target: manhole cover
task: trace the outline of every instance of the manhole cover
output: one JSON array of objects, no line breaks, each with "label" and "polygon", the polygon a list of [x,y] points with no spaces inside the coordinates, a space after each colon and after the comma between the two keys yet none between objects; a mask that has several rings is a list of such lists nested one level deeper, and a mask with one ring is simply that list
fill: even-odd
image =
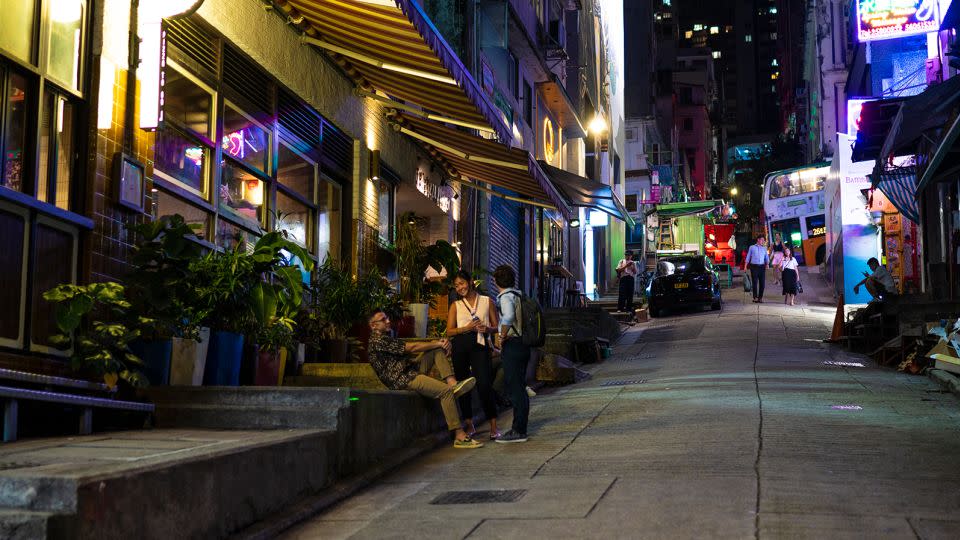
[{"label": "manhole cover", "polygon": [[471,491],[449,491],[437,496],[429,503],[435,505],[469,504],[480,503],[507,503],[516,501],[523,497],[527,490],[493,490]]},{"label": "manhole cover", "polygon": [[606,381],[600,384],[601,387],[619,386],[637,384],[641,384],[646,381],[643,379],[635,379],[631,380],[622,380]]}]

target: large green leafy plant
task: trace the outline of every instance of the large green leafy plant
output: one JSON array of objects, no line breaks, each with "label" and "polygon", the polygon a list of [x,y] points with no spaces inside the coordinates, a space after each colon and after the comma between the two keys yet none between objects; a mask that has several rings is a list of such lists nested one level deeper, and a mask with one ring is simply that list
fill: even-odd
[{"label": "large green leafy plant", "polygon": [[[424,224],[424,219],[417,216],[411,211],[400,216],[397,224],[395,246],[400,277],[400,290],[402,299],[408,303],[420,303],[431,300],[434,295],[442,292],[452,281],[453,277],[459,270],[459,257],[455,248],[448,242],[440,240],[431,245],[427,245],[420,234]],[[439,282],[425,282],[426,270],[431,267],[438,272],[445,268],[447,272],[447,279]]]},{"label": "large green leafy plant", "polygon": [[141,224],[132,228],[137,240],[130,262],[133,269],[126,278],[127,296],[134,313],[151,318],[154,322],[151,329],[144,329],[144,336],[154,338],[180,337],[198,338],[200,323],[210,314],[211,306],[196,302],[195,289],[197,282],[195,263],[202,257],[202,248],[196,240],[194,227],[187,224],[180,215],[162,217],[154,221]]},{"label": "large green leafy plant", "polygon": [[56,323],[62,333],[51,338],[55,345],[64,349],[72,347],[71,364],[74,370],[89,375],[101,377],[108,386],[115,387],[120,379],[134,386],[145,385],[145,379],[138,369],[143,363],[129,348],[130,342],[140,337],[142,328],[153,324],[152,320],[141,317],[133,321],[133,325],[126,324],[131,306],[127,300],[124,287],[118,283],[108,282],[81,286],[69,284],[63,284],[43,293],[43,299],[56,303]]},{"label": "large green leafy plant", "polygon": [[345,339],[350,331],[356,324],[364,321],[369,312],[375,309],[388,309],[396,306],[399,302],[386,279],[377,271],[368,272],[355,278],[345,264],[328,258],[317,270],[310,288],[310,301],[307,309],[324,335],[321,339]]},{"label": "large green leafy plant", "polygon": [[304,293],[303,272],[311,272],[314,268],[314,264],[308,253],[299,245],[287,239],[282,233],[272,232],[265,235],[256,243],[250,257],[253,261],[252,270],[260,278],[251,288],[248,302],[256,324],[255,339],[261,348],[274,349],[281,347],[292,348],[297,314],[303,302]]}]

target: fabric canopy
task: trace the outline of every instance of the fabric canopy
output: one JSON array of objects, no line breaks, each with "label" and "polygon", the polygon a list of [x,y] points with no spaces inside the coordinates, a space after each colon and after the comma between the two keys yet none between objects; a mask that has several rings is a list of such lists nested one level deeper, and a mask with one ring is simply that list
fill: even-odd
[{"label": "fabric canopy", "polygon": [[655,209],[649,213],[656,213],[659,217],[668,218],[706,213],[715,209],[721,207],[725,204],[723,200],[705,200],[701,201],[693,201],[677,203],[657,204]]},{"label": "fabric canopy", "polygon": [[[945,173],[952,173],[957,172],[958,166],[957,157],[950,155],[956,153],[955,146],[955,142],[960,132],[960,116],[956,116],[953,120],[949,127],[944,134],[934,153],[926,166],[923,170],[921,178],[917,184],[915,193],[920,194],[927,184],[931,182],[936,176],[941,176]],[[943,170],[945,162],[949,164],[947,172]]]},{"label": "fabric canopy", "polygon": [[876,158],[875,174],[882,174],[884,162],[894,156],[915,154],[917,141],[927,132],[941,129],[948,120],[952,107],[960,97],[960,77],[953,77],[944,82],[928,87],[924,92],[903,101],[898,112],[893,121]]},{"label": "fabric canopy", "polygon": [[435,119],[468,127],[493,131],[503,141],[509,143],[512,139],[512,132],[499,110],[491,102],[438,31],[416,0],[271,0],[297,25],[304,31],[304,41],[326,50],[361,88],[370,91],[378,90],[392,98],[419,105],[427,113],[436,113]]},{"label": "fabric canopy", "polygon": [[454,178],[465,181],[472,180],[491,184],[527,198],[528,203],[555,208],[566,218],[573,216],[569,205],[530,153],[525,150],[507,147],[495,141],[484,139],[463,131],[403,113],[395,113],[392,117],[397,129],[417,140],[439,161],[447,166],[447,173]]},{"label": "fabric canopy", "polygon": [[898,210],[902,215],[915,223],[919,223],[919,205],[915,195],[917,182],[915,166],[898,168],[881,173],[871,175],[872,184],[883,193]]},{"label": "fabric canopy", "polygon": [[550,178],[565,197],[571,206],[595,209],[623,221],[632,229],[635,224],[634,219],[630,216],[619,197],[609,186],[552,166],[543,161],[538,161],[539,165]]}]

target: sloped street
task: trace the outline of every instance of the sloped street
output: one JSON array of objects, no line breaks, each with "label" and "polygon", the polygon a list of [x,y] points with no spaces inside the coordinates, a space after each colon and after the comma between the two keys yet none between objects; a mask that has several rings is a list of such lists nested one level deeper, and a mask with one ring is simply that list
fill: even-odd
[{"label": "sloped street", "polygon": [[443,448],[418,459],[368,489],[287,532],[286,538],[951,538],[960,536],[960,476],[955,457],[960,451],[960,403],[925,377],[900,374],[820,342],[830,332],[834,311],[817,275],[804,275],[804,306],[784,307],[774,287],[768,287],[767,304],[752,304],[739,289],[726,290],[723,311],[675,314],[630,328],[615,346],[614,357],[593,368],[591,381],[542,393],[532,400],[530,442],[512,445],[488,444],[474,452]]}]

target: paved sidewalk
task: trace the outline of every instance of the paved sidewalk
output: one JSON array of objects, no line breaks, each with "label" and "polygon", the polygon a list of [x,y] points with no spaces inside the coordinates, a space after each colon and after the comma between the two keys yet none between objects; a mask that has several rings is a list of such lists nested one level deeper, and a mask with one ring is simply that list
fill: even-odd
[{"label": "paved sidewalk", "polygon": [[[829,333],[834,313],[829,295],[816,276],[804,275],[804,306],[783,306],[771,285],[764,305],[744,302],[742,289],[725,290],[723,311],[679,314],[632,327],[616,345],[614,357],[593,368],[593,380],[537,396],[532,401],[530,442],[513,445],[490,444],[474,452],[443,448],[394,473],[367,490],[288,532],[286,538],[770,538],[960,538],[960,473],[955,456],[960,452],[960,405],[954,395],[943,392],[926,377],[899,374],[820,343]],[[431,504],[450,492],[483,490],[516,497],[516,502],[476,502],[465,504]]]}]

